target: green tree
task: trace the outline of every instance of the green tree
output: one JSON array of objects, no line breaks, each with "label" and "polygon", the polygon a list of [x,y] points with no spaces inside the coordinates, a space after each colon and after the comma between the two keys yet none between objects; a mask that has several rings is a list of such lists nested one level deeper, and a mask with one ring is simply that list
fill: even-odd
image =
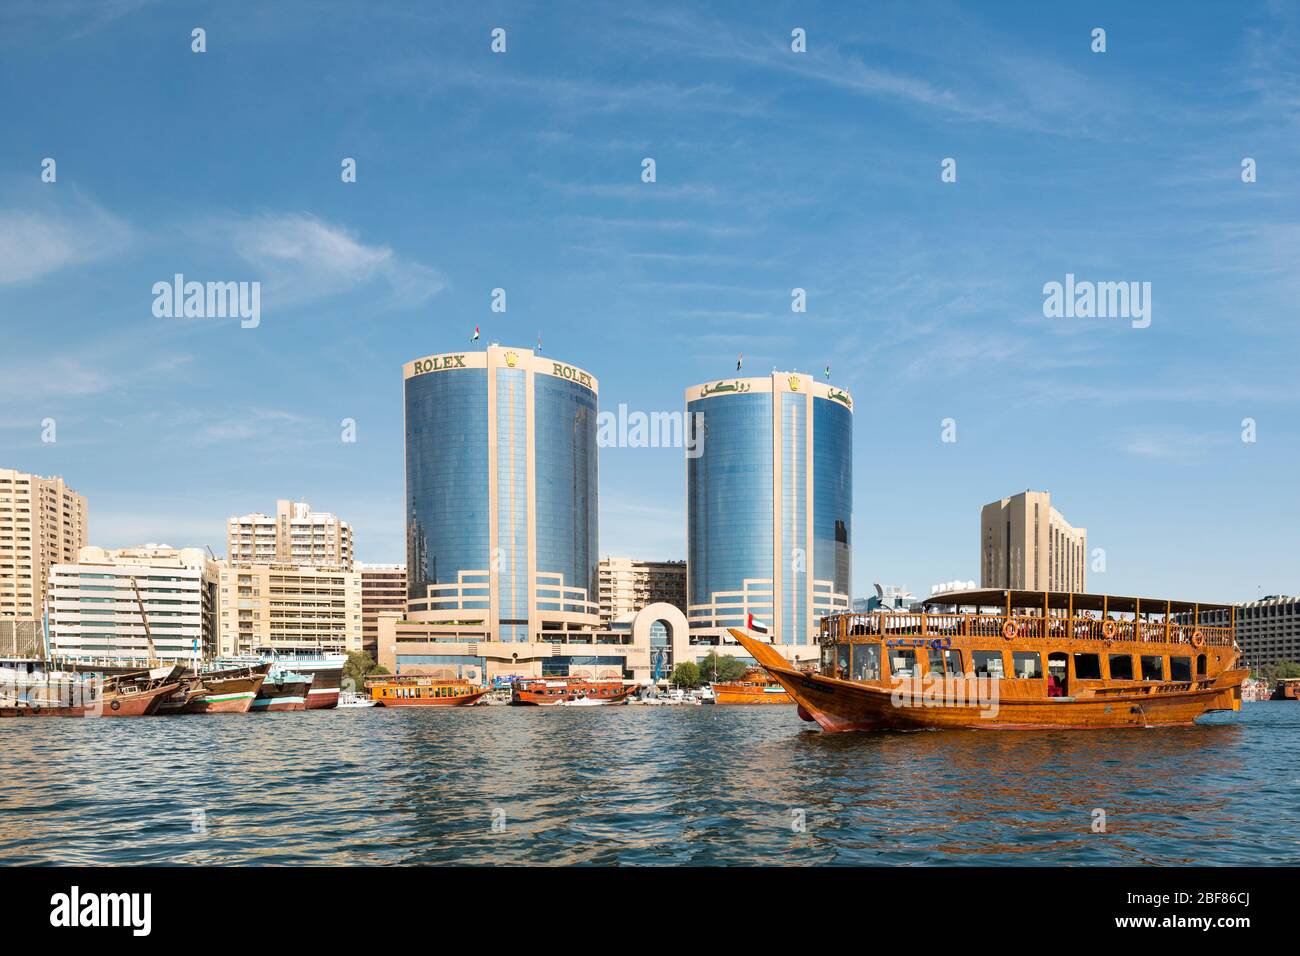
[{"label": "green tree", "polygon": [[1271,681],[1288,678],[1300,678],[1300,663],[1289,661],[1283,661],[1258,668],[1259,675],[1265,679]]},{"label": "green tree", "polygon": [[388,670],[378,665],[366,652],[357,651],[348,653],[348,658],[343,668],[342,679],[345,683],[350,680],[353,688],[359,693],[364,687],[364,681],[367,676],[388,675]]},{"label": "green tree", "polygon": [[735,658],[727,655],[720,655],[715,652],[711,652],[697,663],[702,681],[727,682],[737,680],[744,676],[748,670],[747,666]]},{"label": "green tree", "polygon": [[673,670],[670,679],[673,684],[681,687],[692,688],[697,686],[700,682],[701,677],[700,670],[693,662],[679,662]]}]

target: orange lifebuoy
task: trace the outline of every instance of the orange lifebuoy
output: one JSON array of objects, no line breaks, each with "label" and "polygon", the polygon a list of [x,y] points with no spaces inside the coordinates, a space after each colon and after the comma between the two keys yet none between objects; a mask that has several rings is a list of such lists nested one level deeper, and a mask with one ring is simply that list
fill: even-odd
[{"label": "orange lifebuoy", "polygon": [[1204,638],[1200,628],[1193,631],[1191,638],[1191,643],[1198,649],[1204,645]]},{"label": "orange lifebuoy", "polygon": [[1002,627],[1002,635],[1004,639],[1010,641],[1016,636],[1016,628],[1013,622],[1007,620]]},{"label": "orange lifebuoy", "polygon": [[1110,641],[1114,639],[1117,632],[1117,624],[1112,620],[1106,620],[1102,626],[1102,633],[1105,640]]}]

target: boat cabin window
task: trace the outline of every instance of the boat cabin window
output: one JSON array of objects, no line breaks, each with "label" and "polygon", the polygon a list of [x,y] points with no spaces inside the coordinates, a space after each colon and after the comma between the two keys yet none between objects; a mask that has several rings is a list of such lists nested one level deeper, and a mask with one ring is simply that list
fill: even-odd
[{"label": "boat cabin window", "polygon": [[1019,679],[1038,679],[1043,677],[1040,654],[1036,652],[1018,652],[1013,652],[1013,672],[1015,677]]},{"label": "boat cabin window", "polygon": [[1124,654],[1110,654],[1108,660],[1110,680],[1133,680],[1134,676],[1132,655]]},{"label": "boat cabin window", "polygon": [[850,671],[850,653],[851,645],[847,644],[839,644],[837,647],[837,659],[836,664],[838,676],[844,677],[848,675]]},{"label": "boat cabin window", "polygon": [[911,677],[915,675],[916,669],[916,659],[915,650],[910,648],[890,648],[889,653],[889,660],[891,675],[897,677]]},{"label": "boat cabin window", "polygon": [[1141,656],[1141,669],[1142,675],[1141,679],[1145,681],[1160,681],[1164,680],[1164,673],[1163,658],[1159,656],[1147,655]]},{"label": "boat cabin window", "polygon": [[[952,676],[960,673],[960,663],[959,652],[932,647],[928,651],[928,659],[929,673],[936,676]],[[958,655],[955,659],[953,655]]]},{"label": "boat cabin window", "polygon": [[1207,674],[1207,657],[1204,653],[1197,656],[1197,677],[1205,677]]},{"label": "boat cabin window", "polygon": [[971,651],[973,671],[977,676],[984,676],[994,679],[1002,679],[1005,675],[1002,651],[978,650]]},{"label": "boat cabin window", "polygon": [[878,680],[880,676],[880,645],[876,642],[853,645],[852,666],[852,679],[857,680]]},{"label": "boat cabin window", "polygon": [[1075,679],[1101,679],[1100,657],[1098,654],[1076,653],[1074,658]]},{"label": "boat cabin window", "polygon": [[829,673],[833,665],[835,657],[835,647],[832,645],[823,645],[821,652],[822,673]]},{"label": "boat cabin window", "polygon": [[1176,657],[1170,656],[1170,679],[1173,681],[1192,681],[1191,657]]}]

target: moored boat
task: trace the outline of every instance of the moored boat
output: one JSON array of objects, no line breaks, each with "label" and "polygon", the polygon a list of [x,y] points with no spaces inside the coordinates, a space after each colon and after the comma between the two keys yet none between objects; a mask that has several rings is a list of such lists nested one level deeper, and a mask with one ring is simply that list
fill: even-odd
[{"label": "moored boat", "polygon": [[442,679],[419,675],[398,675],[367,679],[366,684],[376,705],[386,707],[429,706],[467,706],[475,703],[489,692],[490,688],[475,685],[463,679]]},{"label": "moored boat", "polygon": [[[1206,712],[1239,710],[1245,670],[1237,665],[1234,606],[1066,592],[978,590],[937,595],[926,601],[924,613],[843,613],[823,618],[820,637],[822,659],[817,672],[801,673],[767,642],[734,628],[730,632],[796,701],[800,717],[828,731],[937,728],[1000,729],[1106,729],[1189,725]],[[1230,627],[1201,624],[1202,612],[1232,610]]]},{"label": "moored boat", "polygon": [[199,675],[202,685],[202,692],[196,695],[183,706],[181,713],[248,713],[270,669],[269,663],[255,666],[234,668],[205,672]]},{"label": "moored boat", "polygon": [[156,675],[147,670],[130,672],[104,677],[96,673],[47,668],[45,662],[27,661],[18,666],[0,665],[0,717],[130,717],[151,715],[156,712],[160,702],[175,691],[178,685],[172,668],[162,668]]},{"label": "moored boat", "polygon": [[216,662],[223,666],[251,666],[264,663],[271,665],[271,673],[284,670],[313,678],[307,696],[306,710],[329,709],[337,706],[342,682],[342,672],[347,660],[347,654],[318,651],[275,648],[263,649],[260,653],[235,656],[223,656]]},{"label": "moored boat", "polygon": [[273,667],[259,689],[251,707],[251,712],[283,712],[302,711],[307,709],[309,692],[315,675],[305,675]]},{"label": "moored boat", "polygon": [[545,706],[586,701],[585,706],[624,704],[639,687],[635,684],[626,685],[620,680],[590,680],[578,678],[543,678],[539,679],[521,679],[514,682],[511,705]]},{"label": "moored boat", "polygon": [[1277,681],[1270,699],[1275,700],[1300,700],[1300,678],[1282,678]]},{"label": "moored boat", "polygon": [[794,704],[793,700],[780,683],[768,677],[762,669],[758,668],[749,672],[739,679],[734,681],[714,683],[710,685],[716,704]]}]

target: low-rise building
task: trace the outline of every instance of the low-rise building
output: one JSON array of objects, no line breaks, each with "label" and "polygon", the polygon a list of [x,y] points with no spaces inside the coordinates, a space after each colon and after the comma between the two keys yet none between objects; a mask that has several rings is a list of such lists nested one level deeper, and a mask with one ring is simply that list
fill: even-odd
[{"label": "low-rise building", "polygon": [[215,563],[200,549],[175,549],[166,545],[149,544],[115,551],[91,546],[80,549],[76,563],[55,565],[51,571],[49,619],[51,653],[56,657],[87,661],[144,662],[151,660],[194,666],[215,651],[215,610],[217,571]]},{"label": "low-rise building", "polygon": [[362,646],[362,594],[360,573],[329,567],[306,567],[294,564],[263,564],[222,562],[219,569],[218,610],[218,644],[221,654],[229,655],[291,650],[333,653],[359,651]]}]

